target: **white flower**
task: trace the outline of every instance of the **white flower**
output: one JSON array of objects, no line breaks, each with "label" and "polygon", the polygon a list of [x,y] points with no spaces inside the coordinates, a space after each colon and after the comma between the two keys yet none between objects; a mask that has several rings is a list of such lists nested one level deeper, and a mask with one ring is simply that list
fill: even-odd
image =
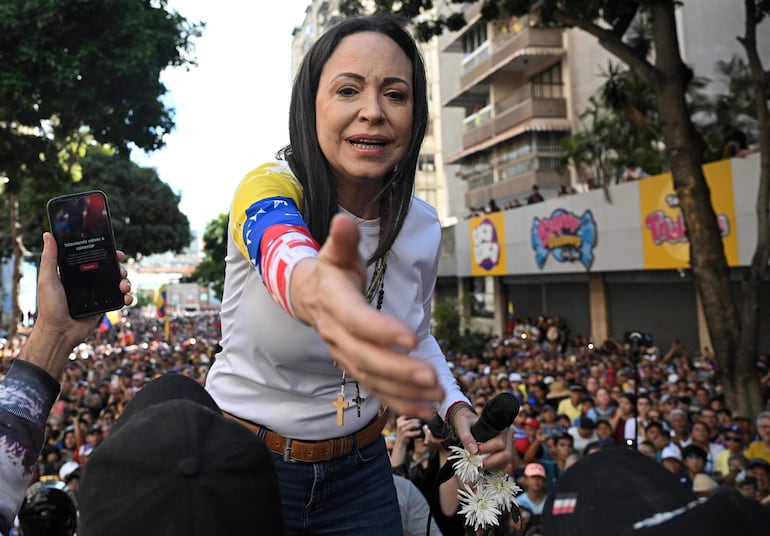
[{"label": "white flower", "polygon": [[465,490],[458,490],[458,496],[461,506],[459,513],[465,516],[466,520],[466,525],[473,525],[475,530],[499,525],[498,517],[501,512],[491,492],[487,489],[478,489],[475,493],[470,487],[465,484]]},{"label": "white flower", "polygon": [[518,502],[514,497],[523,491],[508,474],[503,471],[497,471],[492,473],[486,472],[482,473],[479,485],[492,494],[493,499],[502,511],[509,511],[513,505],[519,506]]},{"label": "white flower", "polygon": [[485,455],[473,455],[463,448],[456,446],[449,446],[450,450],[455,453],[447,458],[450,460],[456,460],[453,464],[455,473],[464,483],[474,483],[478,480]]}]

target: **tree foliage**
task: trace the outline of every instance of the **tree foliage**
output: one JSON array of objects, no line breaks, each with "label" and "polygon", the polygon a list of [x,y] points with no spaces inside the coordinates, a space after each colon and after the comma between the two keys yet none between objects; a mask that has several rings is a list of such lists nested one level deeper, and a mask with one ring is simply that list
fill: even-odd
[{"label": "tree foliage", "polygon": [[489,337],[476,330],[468,329],[463,330],[463,324],[469,325],[468,318],[463,319],[462,311],[470,311],[472,295],[468,294],[464,304],[460,304],[456,299],[445,298],[438,301],[433,309],[433,316],[434,326],[432,330],[435,337],[444,350],[452,350],[459,353],[478,354],[482,352]]},{"label": "tree foliage", "polygon": [[130,143],[146,150],[155,150],[163,145],[163,136],[173,128],[173,111],[160,100],[167,90],[160,80],[160,72],[167,67],[194,65],[192,40],[200,34],[203,25],[190,23],[183,16],[166,10],[166,0],[149,1],[95,0],[10,0],[0,4],[0,173],[6,179],[5,192],[17,197],[22,223],[31,212],[39,212],[39,205],[24,206],[23,182],[30,181],[29,191],[54,194],[79,174],[78,161],[88,140],[108,145],[125,154]]},{"label": "tree foliage", "polygon": [[[36,196],[48,196],[67,188],[67,184],[79,176],[78,161],[87,139],[109,146],[124,155],[131,144],[146,150],[156,150],[164,144],[163,138],[173,127],[173,111],[161,99],[167,91],[159,78],[164,68],[193,65],[193,40],[200,34],[202,27],[167,9],[167,0],[8,0],[0,3],[0,174],[4,179],[5,207],[9,216],[9,229],[6,243],[10,243],[15,261],[15,283],[20,272],[20,260],[26,249],[22,239],[22,222],[39,223],[33,215],[42,212]],[[13,291],[15,304],[18,291],[16,286]]]},{"label": "tree foliage", "polygon": [[208,223],[204,232],[204,259],[196,268],[191,277],[200,283],[211,283],[213,290],[220,299],[223,295],[225,267],[225,258],[227,247],[229,214],[223,213]]},{"label": "tree foliage", "polygon": [[734,56],[728,60],[719,60],[716,64],[716,70],[718,79],[714,81],[721,85],[724,89],[713,97],[710,103],[709,123],[703,126],[704,136],[709,146],[715,150],[719,157],[724,157],[723,150],[727,137],[734,129],[746,134],[749,140],[757,141],[758,135],[757,115],[752,76],[749,65],[740,56]]},{"label": "tree foliage", "polygon": [[617,64],[610,63],[604,71],[605,82],[596,94],[590,98],[588,107],[579,114],[583,128],[571,136],[562,139],[562,166],[573,165],[582,177],[592,181],[596,186],[605,186],[619,180],[628,161],[633,161],[650,174],[662,173],[668,167],[662,147],[660,128],[660,118],[654,93],[630,70]]},{"label": "tree foliage", "polygon": [[[652,176],[670,170],[665,153],[659,105],[655,94],[629,67],[611,61],[601,73],[605,81],[594,96],[590,97],[588,107],[579,114],[582,128],[573,134],[562,139],[562,168],[573,165],[582,177],[600,186],[617,182],[622,175],[628,161],[633,161]],[[741,129],[750,129],[751,119],[746,114],[747,87],[746,82],[746,65],[737,58],[730,62],[717,62],[729,92],[710,97],[705,92],[709,81],[700,77],[694,77],[687,90],[687,102],[699,131],[704,139],[702,160],[706,162],[721,159],[726,136],[733,125]],[[649,50],[651,45],[638,44],[639,50]]]},{"label": "tree foliage", "polygon": [[[41,232],[49,227],[45,211],[47,201],[51,196],[94,189],[103,190],[108,196],[117,245],[130,257],[170,251],[178,252],[190,245],[191,235],[188,217],[179,210],[180,197],[172,191],[168,185],[161,181],[154,169],[140,167],[126,158],[110,150],[102,148],[92,148],[82,160],[81,179],[77,182],[65,182],[57,189],[38,190],[24,187],[20,194],[21,204],[30,208],[22,223],[24,244],[30,251],[39,252],[42,248]],[[6,257],[10,252],[10,242],[7,233],[0,232],[0,247]]]},{"label": "tree foliage", "polygon": [[180,252],[191,244],[191,235],[188,217],[179,210],[180,195],[174,193],[168,185],[161,181],[154,169],[141,167],[121,155],[91,150],[83,160],[83,179],[71,187],[75,191],[102,189],[108,196],[117,245],[131,257],[169,251]]},{"label": "tree foliage", "polygon": [[[435,3],[431,0],[374,0],[371,11],[375,13],[396,13],[414,22],[415,35],[419,41],[426,42],[435,36],[441,35],[445,30],[456,31],[465,26],[466,22],[462,13],[458,11],[447,15],[435,14],[430,18],[422,15],[433,9]],[[340,11],[343,16],[350,16],[360,14],[366,11],[364,4],[361,0],[340,0]],[[450,4],[465,4],[472,3],[461,0],[449,0]],[[367,7],[371,4],[367,1]]]},{"label": "tree foliage", "polygon": [[124,149],[129,141],[149,151],[163,146],[163,136],[173,128],[173,112],[159,99],[167,90],[158,77],[165,67],[191,64],[192,39],[200,34],[201,26],[189,23],[182,15],[166,11],[166,2],[107,0],[87,1],[65,0],[11,0],[2,3],[0,10],[0,50],[3,72],[0,82],[0,118],[11,133],[14,125],[38,128],[50,134],[51,139],[61,140],[86,127],[99,142]]}]

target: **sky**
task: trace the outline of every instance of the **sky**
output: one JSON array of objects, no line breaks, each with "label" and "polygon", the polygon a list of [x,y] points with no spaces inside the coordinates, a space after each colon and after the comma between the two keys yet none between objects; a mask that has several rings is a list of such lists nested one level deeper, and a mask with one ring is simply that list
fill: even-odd
[{"label": "sky", "polygon": [[155,168],[161,180],[181,195],[180,210],[187,215],[193,232],[201,238],[207,222],[228,211],[233,192],[245,174],[273,156],[277,150],[288,142],[288,108],[291,85],[291,56],[292,30],[302,24],[309,0],[284,0],[269,3],[255,0],[232,0],[226,3],[207,0],[169,0],[169,8],[177,11],[191,21],[202,21],[206,23],[202,36],[194,42],[198,66],[188,71],[182,68],[168,69],[161,76],[169,91],[164,101],[175,110],[176,129],[166,137],[166,147],[153,153],[133,152],[132,160],[141,166]]}]

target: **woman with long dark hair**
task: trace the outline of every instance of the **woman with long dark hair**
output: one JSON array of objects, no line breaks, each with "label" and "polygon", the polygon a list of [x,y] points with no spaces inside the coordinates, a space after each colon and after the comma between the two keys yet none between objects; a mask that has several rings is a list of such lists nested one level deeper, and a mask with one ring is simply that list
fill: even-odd
[{"label": "woman with long dark hair", "polygon": [[501,467],[513,459],[510,429],[479,445],[469,431],[477,416],[454,380],[441,349],[430,333],[431,308],[442,234],[435,209],[413,196],[415,171],[428,119],[426,79],[421,55],[401,20],[391,16],[370,16],[343,20],[320,37],[307,53],[295,78],[289,113],[290,144],[279,153],[279,160],[264,164],[246,176],[235,193],[230,216],[225,284],[221,310],[223,347],[209,373],[206,387],[225,413],[259,435],[274,454],[287,533],[402,535],[390,464],[381,431],[386,419],[383,403],[396,413],[428,419],[437,410],[469,451],[489,453],[485,467]]}]

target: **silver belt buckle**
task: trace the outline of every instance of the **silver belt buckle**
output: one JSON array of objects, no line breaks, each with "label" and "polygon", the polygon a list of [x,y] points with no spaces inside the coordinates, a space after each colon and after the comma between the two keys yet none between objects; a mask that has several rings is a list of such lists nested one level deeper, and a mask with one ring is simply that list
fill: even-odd
[{"label": "silver belt buckle", "polygon": [[283,456],[283,461],[286,462],[292,462],[295,461],[291,459],[291,447],[292,439],[286,436],[285,440]]}]

